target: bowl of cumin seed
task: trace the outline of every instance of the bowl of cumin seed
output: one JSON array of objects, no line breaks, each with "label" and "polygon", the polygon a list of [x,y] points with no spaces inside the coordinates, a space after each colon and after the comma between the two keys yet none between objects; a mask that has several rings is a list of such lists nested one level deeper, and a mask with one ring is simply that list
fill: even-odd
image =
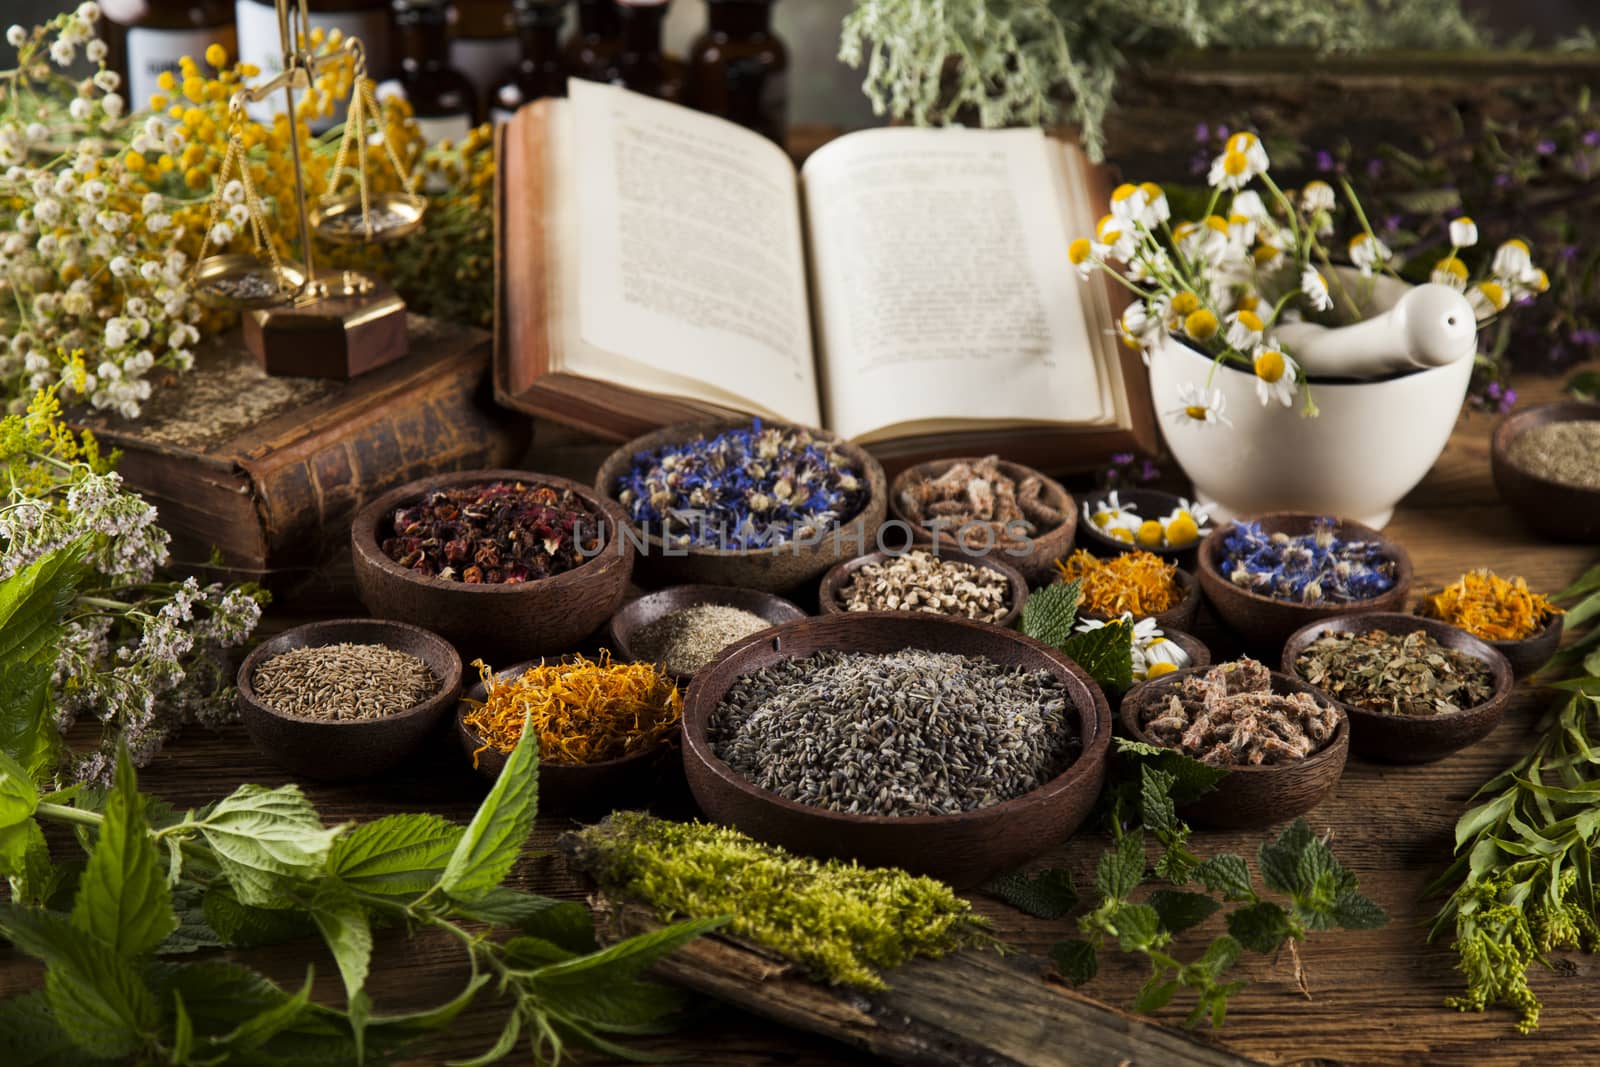
[{"label": "bowl of cumin seed", "polygon": [[433,632],[398,621],[349,618],[312,623],[290,629],[258,645],[242,662],[237,677],[237,704],[244,724],[257,748],[277,765],[298,776],[330,781],[370,778],[393,769],[420,749],[454,708],[461,690],[462,664],[454,646]]}]

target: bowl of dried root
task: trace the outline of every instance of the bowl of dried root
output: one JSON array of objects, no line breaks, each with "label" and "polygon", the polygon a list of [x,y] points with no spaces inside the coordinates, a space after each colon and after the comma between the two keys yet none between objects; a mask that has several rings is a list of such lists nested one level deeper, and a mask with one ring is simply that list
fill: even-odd
[{"label": "bowl of dried root", "polygon": [[1123,699],[1119,717],[1125,733],[1138,741],[1178,751],[1229,772],[1214,790],[1183,808],[1183,816],[1198,825],[1251,829],[1289,820],[1314,808],[1339,782],[1348,754],[1351,726],[1339,704],[1298,679],[1272,671],[1251,658],[1213,666],[1175,671],[1136,685]]},{"label": "bowl of dried root", "polygon": [[948,543],[937,547],[913,547],[903,552],[875,552],[836,565],[823,578],[819,592],[819,607],[823,614],[876,611],[912,612],[957,617],[1011,628],[1019,618],[1029,590],[1024,576],[1000,556],[970,553]]}]

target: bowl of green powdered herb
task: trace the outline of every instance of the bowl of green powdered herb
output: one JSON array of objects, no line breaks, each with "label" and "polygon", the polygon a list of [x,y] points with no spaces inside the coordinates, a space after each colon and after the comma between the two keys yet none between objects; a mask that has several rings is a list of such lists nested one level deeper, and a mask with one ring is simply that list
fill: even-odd
[{"label": "bowl of green powdered herb", "polygon": [[1435,619],[1400,613],[1378,612],[1330,618],[1313,623],[1292,634],[1284,648],[1281,668],[1341,704],[1351,721],[1351,748],[1366,758],[1396,763],[1422,763],[1438,760],[1477,741],[1493,730],[1505,712],[1514,686],[1511,665],[1497,649],[1462,630]]}]

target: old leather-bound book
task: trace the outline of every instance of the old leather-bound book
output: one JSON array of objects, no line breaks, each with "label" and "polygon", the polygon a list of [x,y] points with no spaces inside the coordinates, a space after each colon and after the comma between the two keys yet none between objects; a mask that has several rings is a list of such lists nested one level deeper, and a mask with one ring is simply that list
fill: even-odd
[{"label": "old leather-bound book", "polygon": [[157,390],[138,421],[79,412],[79,424],[93,431],[105,447],[122,451],[118,472],[159,509],[162,525],[173,534],[173,557],[199,564],[216,550],[226,571],[281,589],[297,584],[319,567],[348,553],[350,517],[364,502],[398,484],[433,473],[517,464],[527,449],[527,421],[494,406],[488,385],[489,337],[481,330],[414,315],[409,320],[411,353],[406,358],[349,381],[267,376],[243,347],[237,330],[199,348],[193,371]]}]

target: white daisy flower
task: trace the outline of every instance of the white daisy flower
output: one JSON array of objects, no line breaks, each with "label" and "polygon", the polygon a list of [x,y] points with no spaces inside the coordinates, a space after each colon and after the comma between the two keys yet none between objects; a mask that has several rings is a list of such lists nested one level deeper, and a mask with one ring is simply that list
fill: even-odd
[{"label": "white daisy flower", "polygon": [[1336,205],[1336,195],[1331,185],[1322,180],[1314,180],[1307,183],[1301,193],[1301,210],[1307,214],[1332,211]]},{"label": "white daisy flower", "polygon": [[1530,248],[1527,243],[1519,239],[1513,239],[1505,242],[1497,249],[1491,264],[1491,274],[1503,285],[1508,281],[1517,279],[1532,268]]},{"label": "white daisy flower", "polygon": [[1284,354],[1274,339],[1259,345],[1252,354],[1252,362],[1258,398],[1263,405],[1268,405],[1274,398],[1286,407],[1292,406],[1300,374],[1299,368],[1292,358]]},{"label": "white daisy flower", "polygon": [[1146,198],[1146,206],[1143,214],[1139,221],[1148,228],[1153,229],[1170,220],[1171,216],[1171,208],[1166,195],[1161,186],[1153,182],[1144,182],[1139,185],[1140,191],[1144,193]]},{"label": "white daisy flower", "polygon": [[1214,160],[1208,178],[1209,184],[1215,187],[1237,190],[1241,189],[1256,177],[1267,172],[1269,165],[1267,154],[1258,137],[1251,133],[1242,132],[1233,135],[1227,143],[1223,152]]},{"label": "white daisy flower", "polygon": [[1272,223],[1271,213],[1261,196],[1255,190],[1245,189],[1235,194],[1229,209],[1231,215],[1241,215],[1254,221],[1260,226],[1266,226]]},{"label": "white daisy flower", "polygon": [[1136,223],[1144,217],[1149,204],[1149,194],[1139,186],[1127,182],[1114,189],[1110,198],[1110,210],[1113,215],[1132,224]]},{"label": "white daisy flower", "polygon": [[1326,278],[1314,268],[1307,267],[1301,274],[1301,289],[1315,311],[1326,311],[1332,309],[1333,303]]},{"label": "white daisy flower", "polygon": [[1436,262],[1430,275],[1430,281],[1435,284],[1445,285],[1460,291],[1465,290],[1469,277],[1468,267],[1457,257],[1452,255]]},{"label": "white daisy flower", "polygon": [[1472,247],[1478,243],[1479,237],[1478,229],[1473,219],[1466,216],[1461,216],[1453,220],[1449,225],[1449,234],[1452,245],[1458,248]]},{"label": "white daisy flower", "polygon": [[1261,341],[1264,331],[1264,326],[1258,315],[1252,310],[1237,310],[1226,317],[1227,326],[1226,339],[1229,346],[1240,352],[1248,352]]},{"label": "white daisy flower", "polygon": [[1357,268],[1363,276],[1370,276],[1377,269],[1387,262],[1392,254],[1390,250],[1380,239],[1369,233],[1360,233],[1351,238],[1348,245],[1348,250],[1352,264]]},{"label": "white daisy flower", "polygon": [[1491,317],[1506,308],[1510,301],[1506,289],[1495,281],[1485,281],[1469,289],[1466,295],[1478,320],[1482,321]]},{"label": "white daisy flower", "polygon": [[1217,424],[1233,425],[1224,412],[1225,398],[1220,389],[1213,390],[1208,396],[1203,387],[1190,383],[1185,383],[1179,387],[1180,406],[1167,414],[1180,415],[1201,426]]}]

